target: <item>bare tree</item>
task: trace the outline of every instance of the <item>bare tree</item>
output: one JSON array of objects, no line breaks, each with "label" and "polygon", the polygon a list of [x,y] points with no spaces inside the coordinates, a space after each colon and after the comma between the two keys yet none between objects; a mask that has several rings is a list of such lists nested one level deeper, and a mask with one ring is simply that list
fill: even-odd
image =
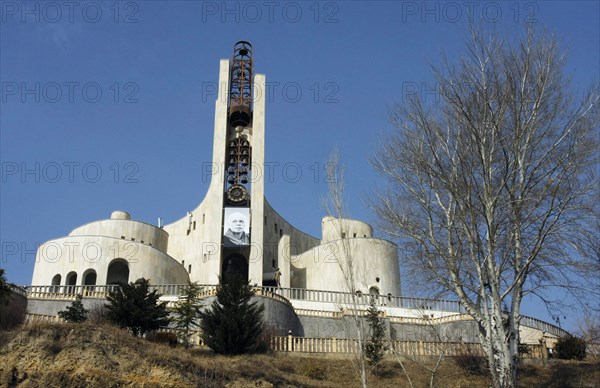
[{"label": "bare tree", "polygon": [[344,285],[350,296],[350,315],[352,322],[352,327],[346,329],[354,331],[356,335],[358,348],[353,361],[353,365],[363,387],[367,387],[368,381],[368,376],[365,343],[366,329],[358,293],[360,286],[358,266],[353,253],[353,248],[350,239],[345,238],[344,227],[347,215],[344,200],[344,170],[339,161],[339,152],[336,147],[331,153],[326,165],[326,174],[328,185],[328,195],[323,202],[326,212],[333,220],[339,244],[336,250],[337,263],[342,274]]},{"label": "bare tree", "polygon": [[590,360],[597,362],[600,362],[600,322],[598,322],[598,317],[593,314],[586,313],[578,325],[577,332],[578,336],[586,342],[586,357]]},{"label": "bare tree", "polygon": [[414,308],[420,318],[423,326],[428,328],[429,335],[420,332],[420,336],[426,336],[433,335],[433,340],[436,344],[437,355],[431,355],[436,357],[433,362],[424,361],[417,355],[409,351],[405,351],[398,345],[396,341],[391,341],[390,352],[399,364],[408,381],[410,388],[414,387],[411,379],[404,364],[407,362],[418,365],[420,368],[425,370],[429,375],[429,387],[432,388],[439,386],[439,381],[448,376],[439,376],[438,372],[442,364],[449,349],[449,338],[442,331],[439,323],[429,315],[429,311],[418,308]]},{"label": "bare tree", "polygon": [[384,229],[404,243],[406,261],[426,277],[420,281],[457,296],[466,310],[478,324],[482,346],[486,354],[494,387],[516,387],[521,303],[526,294],[538,295],[551,305],[554,301],[548,288],[561,288],[574,300],[582,302],[585,296],[599,298],[590,277],[598,267],[598,198],[597,159],[600,116],[598,84],[582,99],[573,98],[563,74],[564,54],[554,39],[528,30],[520,41],[509,44],[480,29],[472,29],[466,53],[456,65],[446,60],[441,70],[433,70],[439,84],[440,102],[435,106],[425,106],[417,97],[393,108],[391,118],[395,128],[374,156],[372,161],[390,185],[380,191],[373,205]]}]

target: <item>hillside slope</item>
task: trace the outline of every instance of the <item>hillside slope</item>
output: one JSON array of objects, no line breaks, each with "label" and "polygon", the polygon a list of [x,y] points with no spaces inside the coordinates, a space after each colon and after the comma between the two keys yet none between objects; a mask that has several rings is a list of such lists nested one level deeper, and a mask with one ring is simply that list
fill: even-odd
[{"label": "hillside slope", "polygon": [[93,387],[111,387],[134,386],[157,387],[208,386],[247,386],[251,381],[253,386],[265,387],[276,386],[315,386],[305,378],[277,370],[273,365],[272,357],[262,355],[253,357],[248,356],[230,357],[215,356],[205,351],[190,352],[180,348],[173,348],[133,337],[128,332],[109,326],[95,326],[88,324],[43,324],[11,332],[0,333],[0,386]]},{"label": "hillside slope", "polygon": [[[28,326],[8,332],[0,332],[0,387],[238,387],[359,387],[351,360],[286,354],[233,356],[229,357],[216,355],[208,350],[187,350],[150,342],[144,339],[135,338],[126,331],[107,325],[84,324],[43,324]],[[600,369],[598,363],[559,362],[555,360],[548,366],[523,366],[520,370],[520,386],[537,387],[599,387]],[[491,383],[486,375],[469,375],[456,365],[456,360],[447,359],[440,365],[435,381],[437,387],[487,387]],[[409,387],[397,359],[392,358],[385,362],[379,373],[369,375],[369,385],[375,387]],[[404,361],[414,387],[429,386],[430,375],[423,365]]]}]

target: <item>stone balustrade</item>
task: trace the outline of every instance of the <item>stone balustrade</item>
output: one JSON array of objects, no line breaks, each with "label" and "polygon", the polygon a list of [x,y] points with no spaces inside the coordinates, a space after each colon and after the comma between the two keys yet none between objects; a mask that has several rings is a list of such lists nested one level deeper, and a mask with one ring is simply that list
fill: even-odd
[{"label": "stone balustrade", "polygon": [[[421,357],[458,356],[466,354],[483,357],[485,355],[479,343],[454,342],[408,341],[389,341],[386,353],[406,357]],[[355,354],[359,352],[359,341],[355,339],[298,337],[290,336],[272,336],[269,344],[271,350],[277,352],[326,353]],[[56,316],[26,314],[25,324],[31,324],[43,322],[56,323],[64,322],[60,317]],[[523,354],[522,358],[543,358],[543,352],[542,345],[528,345],[528,352]],[[202,340],[200,331],[194,330],[191,335],[191,343],[197,346],[205,346]],[[173,332],[172,328],[162,328],[159,332]]]},{"label": "stone balustrade", "polygon": [[[258,295],[276,300],[291,306],[290,300],[331,303],[338,306],[355,304],[362,307],[358,311],[360,315],[364,314],[373,297],[377,305],[389,308],[384,315],[390,319],[392,323],[435,324],[460,320],[468,320],[472,318],[465,311],[458,301],[392,296],[376,296],[317,290],[311,290],[295,288],[263,287],[253,286],[253,291]],[[91,286],[73,285],[51,285],[19,287],[20,292],[26,294],[29,299],[75,300],[76,295],[81,294],[86,298],[92,298],[105,299],[109,291],[114,290],[119,285],[95,285]],[[568,332],[552,324],[531,317],[521,316],[521,325],[534,328],[559,337],[566,336]],[[174,301],[170,297],[176,297],[182,294],[185,284],[165,284],[163,285],[151,285],[151,289],[156,289],[159,294],[172,305]],[[332,318],[340,318],[344,315],[351,315],[352,311],[330,311],[315,309],[304,309],[300,308],[295,310],[298,315],[308,315]],[[457,314],[434,318],[418,317],[408,317],[402,309],[409,309],[416,310],[425,316],[429,312],[456,312]],[[216,295],[217,285],[201,285],[200,299]]]}]

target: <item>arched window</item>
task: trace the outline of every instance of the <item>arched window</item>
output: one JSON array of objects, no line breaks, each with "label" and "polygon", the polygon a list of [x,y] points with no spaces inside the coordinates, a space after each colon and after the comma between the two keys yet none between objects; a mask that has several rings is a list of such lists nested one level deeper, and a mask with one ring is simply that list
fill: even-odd
[{"label": "arched window", "polygon": [[84,292],[87,293],[93,291],[94,291],[94,286],[96,285],[97,277],[96,271],[92,269],[89,269],[84,272],[83,276],[83,280]]},{"label": "arched window", "polygon": [[60,274],[56,274],[52,279],[51,284],[53,287],[51,287],[51,292],[59,292],[60,288],[61,279],[61,275]]},{"label": "arched window", "polygon": [[369,290],[370,301],[371,300],[376,300],[379,298],[380,292],[379,294],[379,289],[376,287],[371,287]]},{"label": "arched window", "polygon": [[127,284],[129,280],[129,273],[128,262],[123,259],[114,259],[109,265],[108,267],[106,283],[108,285],[123,283],[123,284]]},{"label": "arched window", "polygon": [[75,293],[76,291],[77,277],[77,273],[72,271],[67,274],[65,283],[66,287],[66,292],[69,293]]}]

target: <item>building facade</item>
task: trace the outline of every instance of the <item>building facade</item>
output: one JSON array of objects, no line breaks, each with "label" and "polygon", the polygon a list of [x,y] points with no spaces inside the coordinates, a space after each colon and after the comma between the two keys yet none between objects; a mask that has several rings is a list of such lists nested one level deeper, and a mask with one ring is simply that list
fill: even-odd
[{"label": "building facade", "polygon": [[[326,217],[322,219],[322,235],[320,239],[298,230],[271,207],[265,196],[264,174],[266,122],[265,95],[254,90],[266,90],[266,77],[262,74],[255,74],[251,44],[241,41],[235,44],[232,60],[221,60],[219,70],[219,93],[215,105],[212,172],[212,178],[205,197],[193,210],[172,223],[157,226],[133,220],[126,211],[114,211],[109,219],[95,221],[76,228],[68,236],[48,241],[39,247],[32,280],[32,285],[52,285],[56,287],[108,285],[120,282],[131,282],[143,277],[155,284],[182,284],[193,281],[206,285],[217,285],[220,278],[235,274],[247,278],[252,285],[385,295],[400,295],[399,259],[396,244],[373,237],[373,230],[368,224],[355,220]],[[342,269],[347,259],[353,260],[354,285],[349,285]]]}]

